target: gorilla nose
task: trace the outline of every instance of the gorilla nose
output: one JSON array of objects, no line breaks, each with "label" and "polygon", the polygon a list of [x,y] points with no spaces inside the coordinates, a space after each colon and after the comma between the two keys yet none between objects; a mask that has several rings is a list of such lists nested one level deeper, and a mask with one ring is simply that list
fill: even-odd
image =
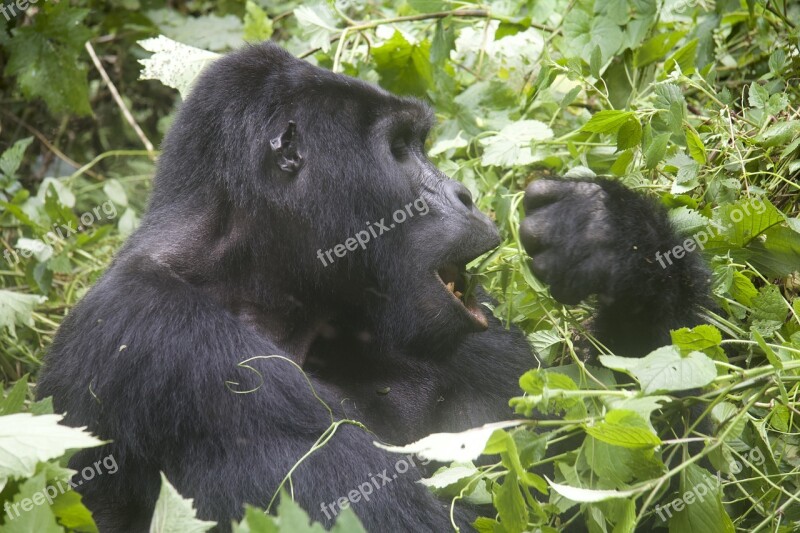
[{"label": "gorilla nose", "polygon": [[472,211],[473,203],[471,193],[464,185],[457,181],[451,179],[446,184],[445,194],[451,203],[456,207],[466,208],[468,211]]}]

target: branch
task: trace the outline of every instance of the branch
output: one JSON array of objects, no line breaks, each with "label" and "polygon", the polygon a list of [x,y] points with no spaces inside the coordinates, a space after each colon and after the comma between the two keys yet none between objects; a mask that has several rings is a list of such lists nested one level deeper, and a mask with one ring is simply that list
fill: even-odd
[{"label": "branch", "polygon": [[89,41],[86,41],[85,47],[101,76],[106,83],[111,93],[113,98],[122,112],[126,120],[133,129],[145,147],[151,160],[155,160],[155,151],[153,145],[146,136],[130,112],[97,56],[94,49]]}]

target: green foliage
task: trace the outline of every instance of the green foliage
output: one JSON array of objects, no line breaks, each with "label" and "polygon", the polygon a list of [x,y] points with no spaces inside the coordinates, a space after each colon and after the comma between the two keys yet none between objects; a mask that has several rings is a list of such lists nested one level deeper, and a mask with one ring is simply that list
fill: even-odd
[{"label": "green foliage", "polygon": [[[514,0],[473,5],[439,1],[298,3],[233,0],[217,3],[116,0],[109,2],[39,2],[0,29],[0,57],[6,77],[0,89],[0,244],[10,259],[0,263],[0,376],[16,383],[0,405],[0,422],[24,409],[36,415],[12,419],[27,428],[56,427],[45,403],[30,403],[26,373],[35,372],[59,322],[106,266],[144,209],[154,163],[147,141],[157,146],[176,106],[202,67],[233,46],[270,37],[309,61],[432,102],[439,121],[428,150],[437,165],[471,190],[480,209],[492,213],[505,238],[503,246],[471,265],[475,275],[500,302],[492,311],[506,323],[520,326],[551,369],[527,371],[511,404],[519,415],[550,418],[452,436],[433,451],[455,461],[425,483],[443,497],[494,505],[495,512],[475,522],[479,532],[556,531],[575,521],[594,531],[791,531],[800,520],[796,496],[800,486],[800,401],[800,90],[797,86],[800,7],[796,2],[737,1],[699,2],[636,0]],[[679,234],[699,244],[711,267],[715,308],[707,311],[708,325],[672,331],[672,343],[637,361],[600,351],[602,367],[585,363],[580,342],[596,342],[582,326],[594,302],[570,308],[557,304],[529,271],[518,237],[522,191],[531,180],[556,174],[574,177],[605,175],[662,199]],[[9,452],[25,459],[17,471],[0,461],[9,481],[0,494],[3,503],[31,496],[57,475],[55,459],[66,448],[51,443]],[[76,494],[68,492],[9,527],[27,531],[93,530]],[[249,507],[237,531],[319,531],[289,498],[283,497],[274,518]],[[202,529],[189,505],[165,483],[159,527]],[[81,215],[105,204],[119,212],[61,240],[47,239],[54,227],[79,223]],[[131,115],[127,117],[83,45],[88,39]],[[709,494],[670,513],[660,512],[703,483]],[[697,412],[713,426],[709,435],[687,424],[689,411]],[[350,512],[341,514],[336,531],[362,531]],[[547,448],[554,441],[569,441],[572,450],[555,456]],[[722,473],[716,478],[697,465],[704,458]],[[481,448],[490,455],[489,464],[470,462]],[[531,470],[549,465],[554,473],[545,480]],[[694,397],[680,399],[675,394],[690,389]],[[468,446],[470,458],[452,454]],[[703,449],[692,459],[690,445]]]}]

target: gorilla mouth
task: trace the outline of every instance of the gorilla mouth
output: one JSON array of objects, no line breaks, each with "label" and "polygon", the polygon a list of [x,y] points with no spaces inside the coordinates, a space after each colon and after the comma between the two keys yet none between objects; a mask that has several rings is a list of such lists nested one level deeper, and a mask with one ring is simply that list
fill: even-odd
[{"label": "gorilla mouth", "polygon": [[488,322],[484,313],[473,294],[467,294],[467,285],[464,274],[467,268],[461,267],[454,264],[448,264],[436,270],[439,280],[449,293],[453,299],[465,313],[472,323],[480,330],[486,330],[488,327]]}]

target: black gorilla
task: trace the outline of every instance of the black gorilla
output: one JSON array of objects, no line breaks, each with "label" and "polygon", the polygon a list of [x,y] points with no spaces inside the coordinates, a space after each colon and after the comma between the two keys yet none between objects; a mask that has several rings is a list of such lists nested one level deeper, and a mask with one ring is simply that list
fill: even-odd
[{"label": "black gorilla", "polygon": [[[473,204],[468,190],[439,172],[427,159],[422,146],[434,119],[431,110],[419,101],[396,97],[374,86],[309,65],[272,44],[248,47],[215,62],[200,78],[165,139],[148,214],[102,278],[68,316],[54,342],[39,383],[39,397],[51,396],[69,424],[86,427],[112,444],[76,454],[70,465],[78,469],[112,453],[120,471],[85,482],[80,491],[102,531],[146,531],[163,472],[183,495],[194,498],[200,517],[219,521],[221,530],[241,514],[244,502],[265,507],[284,476],[331,423],[330,415],[313,395],[303,374],[287,360],[264,357],[280,353],[304,369],[318,394],[339,416],[360,419],[375,435],[353,425],[341,425],[331,440],[293,471],[294,496],[314,518],[329,523],[335,517],[322,508],[382,472],[393,472],[397,458],[371,444],[377,438],[398,445],[434,432],[456,431],[512,417],[507,400],[518,393],[517,376],[536,364],[522,333],[506,329],[479,302],[488,299],[478,288],[477,299],[464,296],[464,264],[499,244],[498,230]],[[668,341],[668,329],[694,322],[693,308],[706,278],[696,258],[685,258],[664,271],[652,258],[678,243],[664,215],[654,204],[610,181],[535,181],[527,191],[523,238],[536,274],[551,285],[554,296],[568,303],[599,293],[601,306],[595,322],[599,338],[621,355],[640,355]],[[419,464],[353,507],[370,531],[444,531],[449,528],[448,507],[419,484]],[[323,264],[318,255],[421,199],[430,211],[376,232],[369,243]]]}]

